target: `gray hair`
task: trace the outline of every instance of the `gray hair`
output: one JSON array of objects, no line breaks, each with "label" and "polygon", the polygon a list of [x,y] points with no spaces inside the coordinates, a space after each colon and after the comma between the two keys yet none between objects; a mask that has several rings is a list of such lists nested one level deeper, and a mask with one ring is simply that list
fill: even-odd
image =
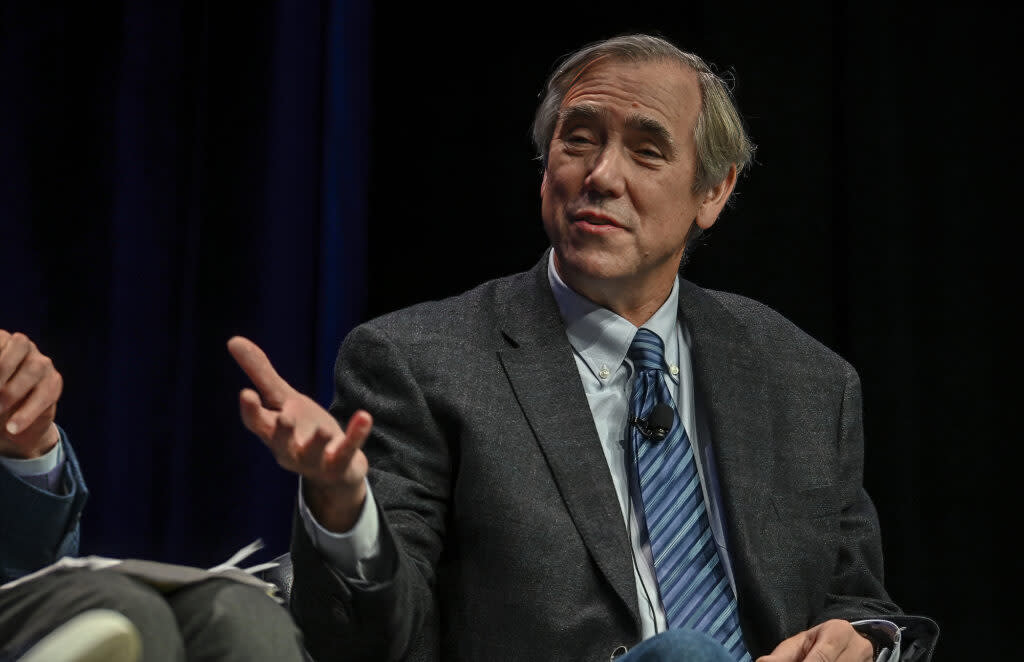
[{"label": "gray hair", "polygon": [[539,157],[545,168],[561,105],[567,92],[580,74],[597,59],[608,58],[636,63],[663,60],[678,61],[696,73],[701,95],[701,104],[694,132],[697,156],[697,165],[693,189],[695,193],[704,193],[723,181],[734,163],[738,174],[751,162],[756,147],[748,137],[728,86],[699,56],[683,51],[664,39],[649,35],[636,34],[620,36],[587,45],[563,58],[546,82],[543,98],[536,112],[532,127],[532,137]]}]

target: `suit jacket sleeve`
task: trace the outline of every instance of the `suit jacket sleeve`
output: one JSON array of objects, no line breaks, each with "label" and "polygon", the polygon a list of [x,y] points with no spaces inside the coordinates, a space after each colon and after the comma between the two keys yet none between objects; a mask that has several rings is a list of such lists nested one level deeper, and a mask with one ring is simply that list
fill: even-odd
[{"label": "suit jacket sleeve", "polygon": [[295,574],[291,608],[305,634],[307,648],[317,660],[333,660],[344,651],[344,660],[400,659],[416,640],[426,619],[432,618],[434,571],[441,553],[449,491],[449,464],[446,437],[403,354],[389,339],[382,329],[364,325],[350,333],[340,350],[335,371],[336,395],[330,411],[343,423],[358,409],[365,409],[374,415],[374,429],[365,449],[371,463],[370,483],[380,506],[382,545],[394,546],[392,580],[373,584],[347,581],[331,568],[314,548],[299,518],[294,521],[292,551]]},{"label": "suit jacket sleeve", "polygon": [[816,619],[819,623],[832,618],[855,618],[864,616],[896,613],[900,610],[890,601],[883,584],[883,560],[878,517],[874,505],[862,486],[864,440],[863,435],[861,394],[859,380],[852,367],[844,363],[846,371],[843,398],[838,428],[839,462],[846,465],[839,468],[840,475],[851,477],[847,484],[852,494],[841,514],[840,531],[841,537],[824,609]]},{"label": "suit jacket sleeve", "polygon": [[[816,623],[835,618],[851,620],[879,618],[891,621],[902,629],[902,659],[928,662],[939,636],[939,626],[929,617],[904,614],[890,599],[883,585],[883,561],[878,517],[872,501],[861,486],[863,437],[859,378],[851,367],[846,365],[846,382],[839,425],[838,442],[840,449],[852,449],[840,454],[849,465],[841,467],[843,473],[856,475],[857,489],[850,504],[842,511],[840,529],[843,534],[823,611],[815,617]],[[891,646],[892,641],[879,641],[886,647]]]},{"label": "suit jacket sleeve", "polygon": [[79,541],[79,521],[88,493],[77,459],[65,433],[61,429],[61,441],[66,457],[64,469],[65,494],[53,494],[28,483],[0,465],[0,583],[12,580],[51,564],[63,556],[77,556]]}]

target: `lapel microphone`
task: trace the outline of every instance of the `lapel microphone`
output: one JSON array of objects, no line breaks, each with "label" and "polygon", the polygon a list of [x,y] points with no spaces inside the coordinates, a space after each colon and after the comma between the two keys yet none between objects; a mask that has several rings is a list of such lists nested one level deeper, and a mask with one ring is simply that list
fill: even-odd
[{"label": "lapel microphone", "polygon": [[660,402],[655,405],[647,418],[633,417],[629,422],[636,427],[644,437],[652,441],[657,442],[663,441],[672,426],[673,418],[673,410],[668,404]]}]

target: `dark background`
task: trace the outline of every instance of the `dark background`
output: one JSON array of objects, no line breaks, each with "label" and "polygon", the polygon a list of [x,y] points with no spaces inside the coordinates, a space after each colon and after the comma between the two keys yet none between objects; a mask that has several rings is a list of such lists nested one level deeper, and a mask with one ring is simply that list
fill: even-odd
[{"label": "dark background", "polygon": [[530,267],[547,244],[538,218],[540,173],[528,136],[540,86],[557,58],[588,41],[630,31],[655,32],[704,57],[735,81],[735,95],[759,151],[735,198],[685,272],[700,285],[751,295],[777,309],[855,365],[863,383],[867,448],[866,482],[883,522],[889,592],[906,611],[935,617],[943,631],[936,660],[1009,656],[1010,593],[1022,568],[1010,536],[1020,519],[1011,489],[1019,455],[1010,419],[1017,406],[1011,314],[1020,308],[1015,276],[1016,108],[1009,93],[1019,85],[1016,16],[971,5],[949,7],[853,2],[732,5],[676,2],[508,4],[468,8],[371,6],[367,0],[312,3],[116,3],[0,3],[0,328],[25,331],[54,359],[67,381],[58,419],[72,438],[93,493],[84,522],[82,552],[213,566],[257,536],[267,541],[260,561],[285,550],[296,485],[237,419],[236,393],[245,381],[223,346],[237,332],[257,340],[292,384],[327,404],[333,354],[344,333],[361,319],[417,301],[458,293],[485,279]]}]

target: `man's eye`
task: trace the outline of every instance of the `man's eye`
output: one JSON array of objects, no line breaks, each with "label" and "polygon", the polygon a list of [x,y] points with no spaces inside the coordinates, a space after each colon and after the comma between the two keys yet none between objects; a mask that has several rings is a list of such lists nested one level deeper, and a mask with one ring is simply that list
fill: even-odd
[{"label": "man's eye", "polygon": [[652,148],[641,148],[636,150],[639,155],[648,158],[662,158],[663,156],[659,150]]},{"label": "man's eye", "polygon": [[573,144],[587,144],[591,142],[590,136],[582,133],[572,133],[567,137],[566,141]]}]

